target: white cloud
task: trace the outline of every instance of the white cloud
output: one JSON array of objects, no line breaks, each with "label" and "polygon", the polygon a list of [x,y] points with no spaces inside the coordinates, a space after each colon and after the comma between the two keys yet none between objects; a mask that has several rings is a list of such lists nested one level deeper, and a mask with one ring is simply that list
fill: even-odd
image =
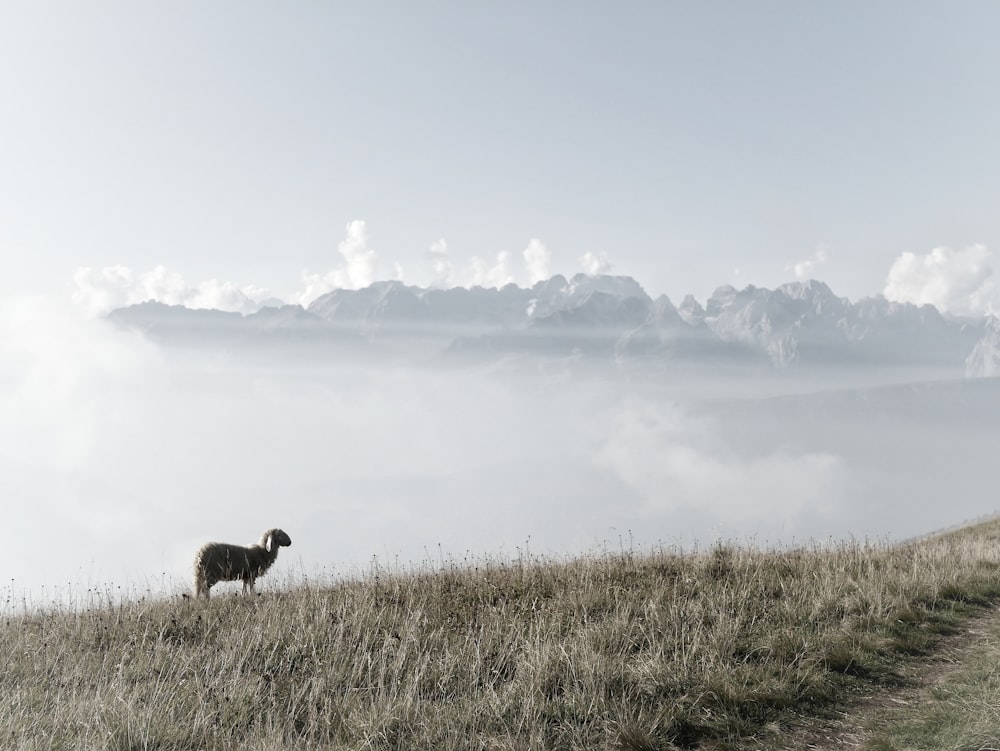
[{"label": "white cloud", "polygon": [[528,274],[528,282],[529,286],[541,281],[548,279],[551,275],[549,269],[551,254],[542,242],[536,238],[532,238],[523,252],[523,254]]},{"label": "white cloud", "polygon": [[[432,286],[494,287],[499,288],[516,281],[511,268],[511,254],[507,251],[502,251],[496,254],[492,262],[480,256],[473,256],[462,270],[456,270],[452,261],[446,240],[442,238],[432,243],[426,254],[432,269]],[[538,238],[532,238],[523,252],[529,285],[549,278],[550,252]]]},{"label": "white cloud", "polygon": [[375,280],[376,252],[368,247],[367,226],[363,220],[354,220],[346,228],[346,237],[338,246],[338,250],[344,258],[346,263],[343,273],[347,280],[347,284],[343,285],[355,289],[369,286]]},{"label": "white cloud", "polygon": [[93,316],[104,315],[114,309],[148,301],[155,301],[171,305],[182,305],[192,308],[211,308],[247,314],[260,309],[262,301],[270,296],[268,290],[251,285],[242,286],[232,282],[219,282],[213,279],[192,288],[181,275],[159,265],[147,272],[137,273],[125,266],[118,265],[97,270],[83,266],[74,273],[73,281],[76,288],[72,296],[73,301]]},{"label": "white cloud", "polygon": [[437,286],[447,286],[451,283],[453,271],[446,240],[442,238],[431,244],[427,252],[427,257],[430,261],[433,275],[432,285]]},{"label": "white cloud", "polygon": [[833,506],[844,485],[844,467],[839,457],[826,452],[791,453],[780,449],[755,455],[737,452],[728,447],[714,424],[707,420],[694,418],[666,405],[636,401],[624,404],[612,417],[596,460],[616,475],[642,498],[645,513],[652,515],[696,509],[729,522],[770,519],[781,524],[793,526],[797,517],[807,511],[823,511]]},{"label": "white cloud", "polygon": [[238,312],[248,314],[260,309],[262,301],[266,300],[270,295],[269,290],[251,285],[240,286],[232,282],[220,282],[213,279],[200,284],[193,294],[189,296],[185,302],[186,307],[214,309]]},{"label": "white cloud", "polygon": [[[0,384],[0,412],[5,415],[3,429],[0,433],[0,455],[41,466],[49,462],[62,462],[63,466],[75,467],[84,464],[92,446],[92,425],[95,419],[131,419],[114,398],[145,377],[153,378],[158,366],[158,353],[152,345],[133,335],[120,331],[105,320],[87,320],[65,303],[43,298],[16,298],[0,301]],[[110,397],[103,401],[96,394]]]},{"label": "white cloud", "polygon": [[138,278],[139,297],[149,300],[154,300],[173,305],[183,305],[188,298],[193,296],[193,290],[189,288],[180,274],[168,271],[163,265],[158,265],[152,271],[141,274]]},{"label": "white cloud", "polygon": [[344,259],[344,266],[322,274],[302,274],[303,289],[297,296],[299,303],[306,306],[319,297],[335,289],[359,289],[369,286],[374,282],[377,263],[377,253],[368,246],[367,226],[365,220],[354,220],[347,225],[345,238],[338,244],[338,251]]},{"label": "white cloud", "polygon": [[817,268],[827,263],[829,259],[829,253],[827,249],[821,246],[808,258],[786,267],[786,271],[792,271],[798,280],[804,280],[812,278]]},{"label": "white cloud", "polygon": [[94,315],[104,314],[113,309],[130,304],[130,297],[135,287],[134,276],[129,268],[120,265],[97,270],[87,267],[78,268],[74,274],[73,280],[76,288],[72,296],[73,301]]},{"label": "white cloud", "polygon": [[993,260],[991,251],[985,245],[975,244],[958,251],[948,247],[937,247],[922,256],[906,251],[897,258],[890,269],[883,293],[887,299],[920,305],[931,304],[943,312],[959,315],[982,315],[996,312],[1000,307],[1000,299],[993,275]]},{"label": "white cloud", "polygon": [[587,252],[579,259],[583,269],[586,274],[593,276],[608,274],[612,270],[612,265],[606,253],[603,252],[596,254],[592,252]]},{"label": "white cloud", "polygon": [[496,255],[494,265],[490,267],[479,257],[473,257],[470,270],[464,277],[465,286],[476,286],[500,288],[515,281],[510,269],[510,252],[502,251]]}]

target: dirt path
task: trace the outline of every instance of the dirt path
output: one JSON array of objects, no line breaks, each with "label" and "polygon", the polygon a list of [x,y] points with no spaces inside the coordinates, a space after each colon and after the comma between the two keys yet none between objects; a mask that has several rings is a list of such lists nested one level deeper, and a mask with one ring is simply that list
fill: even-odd
[{"label": "dirt path", "polygon": [[[946,682],[970,659],[977,659],[977,652],[985,641],[1000,639],[1000,607],[994,607],[975,617],[959,633],[944,637],[932,654],[908,661],[901,670],[904,686],[900,688],[875,688],[869,695],[861,697],[854,705],[841,712],[839,717],[820,726],[810,726],[783,736],[781,749],[811,749],[815,751],[837,751],[859,749],[893,724],[894,718],[912,712],[914,708],[937,701],[931,696],[935,688]],[[998,751],[987,746],[980,751]]]}]

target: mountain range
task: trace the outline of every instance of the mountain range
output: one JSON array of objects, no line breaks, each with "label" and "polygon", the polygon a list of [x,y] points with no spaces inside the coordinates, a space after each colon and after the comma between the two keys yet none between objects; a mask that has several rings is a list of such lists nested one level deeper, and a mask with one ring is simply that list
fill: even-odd
[{"label": "mountain range", "polygon": [[279,345],[318,356],[365,353],[427,361],[472,360],[487,361],[516,357],[567,358],[662,368],[711,365],[783,369],[834,365],[944,368],[976,377],[1000,374],[1000,318],[962,319],[944,315],[932,306],[888,301],[879,295],[854,302],[834,294],[826,284],[815,280],[787,283],[774,289],[722,286],[702,305],[690,294],[677,307],[664,295],[653,300],[635,279],[625,276],[579,274],[569,279],[558,275],[527,288],[512,284],[499,288],[422,288],[385,280],[357,290],[338,289],[321,296],[305,308],[295,305],[268,307],[249,315],[211,310],[196,310],[150,302],[113,310],[108,317],[117,324],[168,344],[233,350]]}]

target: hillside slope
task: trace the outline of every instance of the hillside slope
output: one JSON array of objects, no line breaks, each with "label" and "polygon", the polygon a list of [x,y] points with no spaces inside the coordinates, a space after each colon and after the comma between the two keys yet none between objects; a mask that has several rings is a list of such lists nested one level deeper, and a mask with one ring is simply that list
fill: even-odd
[{"label": "hillside slope", "polygon": [[899,681],[901,664],[934,651],[941,638],[1000,597],[998,522],[899,546],[847,544],[771,552],[730,546],[684,557],[668,550],[598,555],[573,561],[453,562],[425,571],[388,571],[376,566],[364,578],[322,586],[298,580],[257,598],[219,597],[207,603],[186,601],[116,602],[111,593],[95,593],[89,605],[70,612],[7,613],[0,628],[0,649],[9,661],[0,678],[0,735],[6,748],[213,749],[600,749],[730,749],[769,745],[767,740]]}]

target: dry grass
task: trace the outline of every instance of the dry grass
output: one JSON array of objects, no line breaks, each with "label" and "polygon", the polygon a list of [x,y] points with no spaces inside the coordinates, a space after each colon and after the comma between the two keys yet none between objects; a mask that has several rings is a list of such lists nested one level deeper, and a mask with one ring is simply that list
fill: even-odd
[{"label": "dry grass", "polygon": [[990,523],[902,546],[849,544],[806,550],[763,552],[735,545],[684,557],[669,551],[514,564],[449,565],[436,572],[379,572],[330,587],[292,581],[284,592],[253,598],[219,596],[211,601],[93,602],[75,611],[8,615],[0,626],[0,654],[8,661],[0,676],[0,746],[12,749],[427,749],[740,749],[808,716],[830,712],[860,690],[896,680],[898,660],[933,648],[936,636],[1000,595],[1000,524]]}]

